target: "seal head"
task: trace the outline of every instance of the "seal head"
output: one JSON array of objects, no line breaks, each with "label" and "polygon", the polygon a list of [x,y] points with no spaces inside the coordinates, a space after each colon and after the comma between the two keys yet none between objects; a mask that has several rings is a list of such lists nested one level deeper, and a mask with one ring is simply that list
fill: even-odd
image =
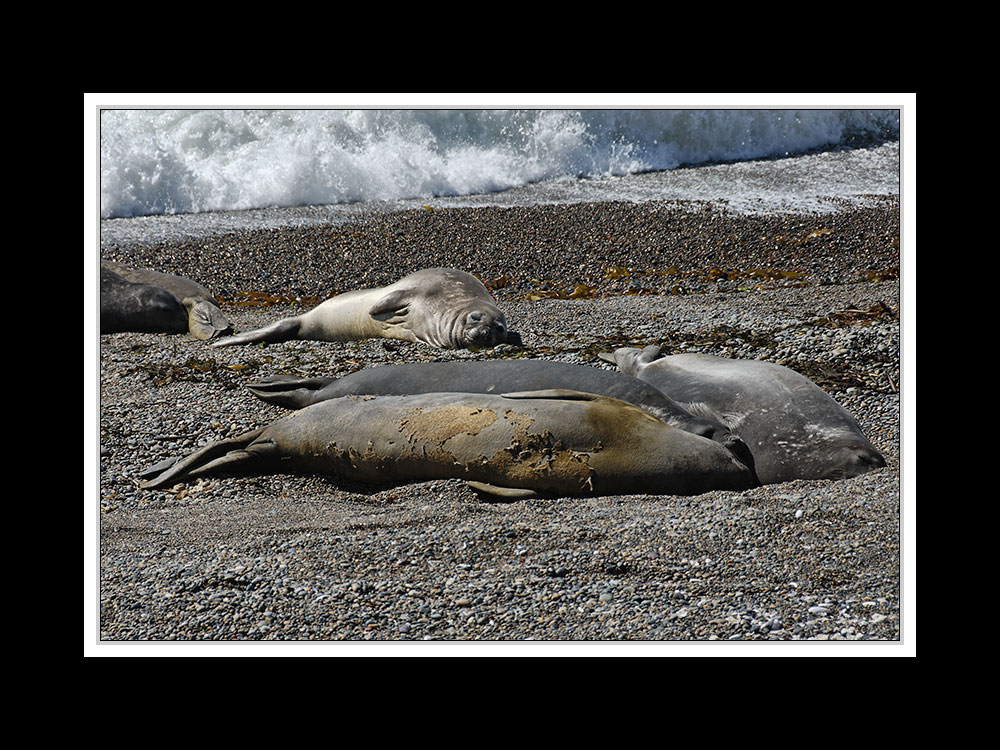
[{"label": "seal head", "polygon": [[497,309],[482,308],[473,310],[464,315],[464,320],[460,317],[456,319],[455,331],[453,335],[453,340],[460,343],[459,348],[489,348],[508,341],[508,331],[505,316]]}]

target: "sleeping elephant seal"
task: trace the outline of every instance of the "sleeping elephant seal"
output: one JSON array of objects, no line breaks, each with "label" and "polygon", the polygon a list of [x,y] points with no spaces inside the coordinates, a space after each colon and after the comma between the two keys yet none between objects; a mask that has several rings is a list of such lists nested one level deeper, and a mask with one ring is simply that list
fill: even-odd
[{"label": "sleeping elephant seal", "polygon": [[102,266],[100,270],[100,332],[104,334],[130,331],[145,332],[181,333],[188,331],[188,311],[176,297],[161,287],[149,284],[130,282]]},{"label": "sleeping elephant seal", "polygon": [[452,349],[494,346],[501,343],[521,343],[517,335],[508,331],[505,317],[484,285],[470,273],[448,268],[431,268],[415,272],[386,287],[349,291],[330,298],[304,314],[283,319],[264,327],[214,342],[213,346],[220,347],[258,342],[273,343],[291,340],[346,341],[376,338],[398,339]]},{"label": "sleeping elephant seal", "polygon": [[743,438],[753,455],[754,467],[762,484],[767,484],[799,479],[835,479],[852,477],[885,466],[885,460],[864,435],[856,420],[828,394],[805,377],[783,366],[758,360],[736,360],[701,354],[660,355],[660,347],[649,346],[643,349],[625,348],[601,357],[615,362],[622,371],[653,385],[695,413],[713,416],[729,426]]},{"label": "sleeping elephant seal", "polygon": [[514,360],[411,363],[367,368],[339,378],[326,377],[303,379],[285,376],[274,376],[247,386],[261,400],[291,409],[300,409],[318,402],[348,395],[406,395],[437,392],[499,393],[555,389],[569,389],[615,398],[640,407],[673,427],[714,440],[729,448],[742,463],[752,466],[752,457],[744,442],[721,422],[695,415],[653,386],[620,372],[556,361],[518,359]]},{"label": "sleeping elephant seal", "polygon": [[[214,295],[205,287],[190,279],[149,269],[136,269],[109,260],[101,260],[101,333],[131,331],[178,333],[188,331],[197,339],[206,340],[232,331],[232,326],[217,305]],[[166,307],[184,310],[184,326],[177,326],[175,312],[166,313]],[[167,301],[165,294],[175,297],[174,304]],[[104,321],[107,312],[107,329]],[[153,287],[157,292],[144,287]]]},{"label": "sleeping elephant seal", "polygon": [[596,395],[562,389],[498,395],[454,393],[437,393],[402,396],[345,397],[327,400],[294,412],[264,428],[209,445],[165,468],[161,463],[145,471],[145,488],[162,488],[200,476],[227,473],[307,472],[324,474],[362,483],[387,485],[447,478],[467,479],[478,490],[517,498],[537,493],[566,497],[614,494],[696,494],[713,490],[739,490],[755,485],[751,472],[717,442],[674,428],[631,404]]}]

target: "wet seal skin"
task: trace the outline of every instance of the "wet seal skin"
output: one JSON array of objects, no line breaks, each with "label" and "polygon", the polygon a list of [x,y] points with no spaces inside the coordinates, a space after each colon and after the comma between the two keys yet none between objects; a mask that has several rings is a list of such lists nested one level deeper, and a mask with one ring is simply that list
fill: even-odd
[{"label": "wet seal skin", "polygon": [[675,428],[627,402],[570,390],[556,389],[505,394],[430,393],[406,396],[344,397],[322,401],[239,437],[211,444],[184,458],[160,463],[143,472],[145,488],[158,489],[201,476],[232,473],[319,473],[363,483],[394,484],[445,478],[465,479],[478,490],[509,498],[540,494],[565,497],[612,494],[696,494],[718,489],[738,490],[757,485],[753,472],[715,441]]},{"label": "wet seal skin", "polygon": [[506,318],[485,286],[472,275],[456,269],[432,268],[414,272],[386,287],[350,291],[334,296],[302,315],[282,319],[264,327],[214,342],[213,346],[222,347],[255,343],[274,343],[297,339],[335,342],[379,338],[398,339],[448,349],[495,346],[502,343],[520,343],[520,336],[508,330]]},{"label": "wet seal skin", "polygon": [[601,358],[617,363],[620,370],[656,387],[689,410],[726,424],[743,438],[753,457],[753,465],[761,484],[769,484],[798,479],[841,479],[853,477],[885,466],[885,460],[869,441],[852,415],[817,385],[789,368],[765,361],[728,359],[704,354],[681,354],[662,357],[660,347],[650,346],[643,349],[623,348]]}]

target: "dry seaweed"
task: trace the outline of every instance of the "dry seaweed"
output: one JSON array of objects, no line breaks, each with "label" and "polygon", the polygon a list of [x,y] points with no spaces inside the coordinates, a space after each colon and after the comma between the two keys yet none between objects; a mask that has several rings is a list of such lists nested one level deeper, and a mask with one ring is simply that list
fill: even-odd
[{"label": "dry seaweed", "polygon": [[313,307],[324,301],[323,297],[307,297],[285,294],[272,294],[264,292],[250,291],[238,291],[232,299],[221,299],[220,302],[225,306],[258,308],[278,305],[287,306],[293,306],[297,305]]},{"label": "dry seaweed", "polygon": [[140,364],[135,371],[145,371],[153,384],[157,387],[180,381],[195,382],[210,382],[220,384],[227,389],[240,387],[246,377],[255,374],[262,364],[257,361],[234,365],[225,365],[212,360],[191,357],[182,363]]}]

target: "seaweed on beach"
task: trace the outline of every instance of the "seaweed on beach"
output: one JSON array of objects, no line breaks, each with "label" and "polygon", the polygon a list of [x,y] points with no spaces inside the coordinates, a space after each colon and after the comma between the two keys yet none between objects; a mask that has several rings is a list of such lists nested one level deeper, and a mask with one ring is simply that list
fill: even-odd
[{"label": "seaweed on beach", "polygon": [[223,306],[250,308],[258,308],[276,306],[305,306],[312,307],[324,301],[324,297],[312,296],[308,297],[286,294],[275,294],[264,292],[243,290],[235,293],[231,299],[219,299]]},{"label": "seaweed on beach", "polygon": [[134,370],[147,372],[154,386],[160,387],[171,383],[183,381],[192,382],[208,382],[220,384],[228,390],[242,386],[245,378],[256,373],[260,369],[262,362],[251,361],[240,364],[226,365],[213,360],[191,357],[181,363],[141,363]]}]

